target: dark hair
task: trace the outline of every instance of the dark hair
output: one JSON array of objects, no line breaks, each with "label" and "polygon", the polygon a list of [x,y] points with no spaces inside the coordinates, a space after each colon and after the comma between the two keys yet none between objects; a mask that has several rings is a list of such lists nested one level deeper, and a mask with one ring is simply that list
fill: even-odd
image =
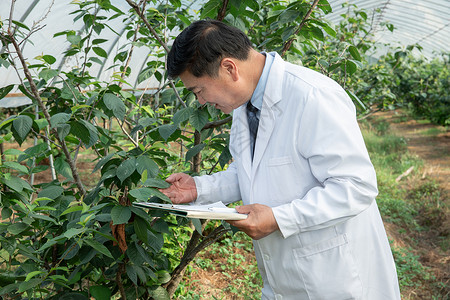
[{"label": "dark hair", "polygon": [[168,55],[167,66],[169,78],[175,78],[187,70],[196,77],[200,77],[206,74],[212,77],[217,76],[220,63],[223,57],[230,57],[242,60],[247,60],[251,47],[251,43],[247,36],[240,30],[234,27],[229,26],[217,20],[201,20],[193,23],[183,30],[176,38]]}]

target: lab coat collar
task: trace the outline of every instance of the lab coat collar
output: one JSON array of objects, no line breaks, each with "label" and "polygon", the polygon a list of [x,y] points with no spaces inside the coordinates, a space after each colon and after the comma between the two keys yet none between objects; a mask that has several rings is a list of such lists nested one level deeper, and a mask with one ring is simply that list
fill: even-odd
[{"label": "lab coat collar", "polygon": [[234,141],[232,146],[235,150],[236,158],[242,159],[242,165],[247,176],[253,181],[254,175],[259,164],[266,149],[275,125],[276,119],[280,113],[277,110],[275,104],[279,102],[282,98],[283,75],[285,68],[285,63],[280,56],[276,53],[269,75],[263,97],[263,104],[261,112],[253,162],[252,162],[250,150],[250,137],[245,104],[234,110],[233,115],[233,121],[235,130],[234,135]]},{"label": "lab coat collar", "polygon": [[280,113],[275,106],[282,98],[283,76],[284,78],[285,63],[280,56],[276,53],[269,75],[264,93],[263,102],[257,136],[253,161],[253,164],[250,158],[251,174],[251,178],[253,179],[258,166],[266,149],[273,131],[276,121],[276,120]]}]

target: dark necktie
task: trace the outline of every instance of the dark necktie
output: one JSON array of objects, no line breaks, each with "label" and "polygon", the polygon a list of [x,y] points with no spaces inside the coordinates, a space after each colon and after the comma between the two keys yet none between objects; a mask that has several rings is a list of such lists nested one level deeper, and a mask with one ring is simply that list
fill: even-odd
[{"label": "dark necktie", "polygon": [[252,105],[251,101],[248,101],[247,106],[247,113],[248,123],[250,132],[250,136],[251,156],[253,161],[253,156],[255,147],[255,143],[258,129],[259,119],[256,113],[260,110],[259,109]]}]

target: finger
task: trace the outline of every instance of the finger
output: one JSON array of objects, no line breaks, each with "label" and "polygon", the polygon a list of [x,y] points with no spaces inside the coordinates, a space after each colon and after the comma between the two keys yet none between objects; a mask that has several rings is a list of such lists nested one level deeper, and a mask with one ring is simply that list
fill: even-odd
[{"label": "finger", "polygon": [[173,183],[182,179],[183,175],[183,173],[173,173],[175,174],[171,174],[166,180],[166,182],[171,183]]},{"label": "finger", "polygon": [[249,214],[252,211],[251,206],[252,205],[245,205],[243,206],[236,206],[235,208],[237,212],[245,214]]}]

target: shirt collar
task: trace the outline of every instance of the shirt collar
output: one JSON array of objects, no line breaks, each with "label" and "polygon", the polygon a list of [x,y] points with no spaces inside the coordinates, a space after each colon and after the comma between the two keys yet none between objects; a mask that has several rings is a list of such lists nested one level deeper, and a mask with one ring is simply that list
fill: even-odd
[{"label": "shirt collar", "polygon": [[262,54],[264,54],[266,58],[264,68],[257,85],[252,95],[251,102],[254,106],[260,110],[262,109],[263,98],[266,85],[270,70],[270,69],[275,57],[275,52],[272,52],[268,53],[262,52]]}]

